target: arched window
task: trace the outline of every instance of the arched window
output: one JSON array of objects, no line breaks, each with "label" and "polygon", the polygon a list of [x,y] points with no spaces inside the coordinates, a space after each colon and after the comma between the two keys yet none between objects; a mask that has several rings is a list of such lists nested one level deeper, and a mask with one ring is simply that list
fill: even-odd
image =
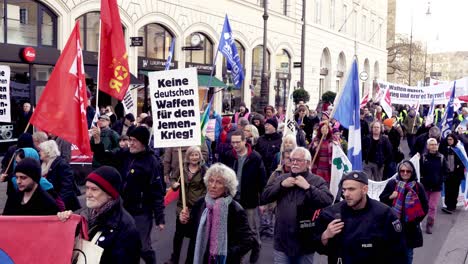
[{"label": "arched window", "polygon": [[[99,48],[99,39],[100,34],[99,30],[100,18],[100,12],[95,11],[93,12],[89,12],[81,16],[76,20],[80,20],[80,29],[81,41],[82,49],[86,51],[93,52],[98,52]],[[123,31],[125,37],[125,28],[122,24]]]},{"label": "arched window", "polygon": [[187,37],[185,41],[185,46],[194,47],[200,47],[200,50],[185,50],[186,58],[186,63],[194,63],[212,65],[213,63],[213,43],[207,35],[203,33],[199,32],[194,32]]},{"label": "arched window", "polygon": [[[171,43],[174,36],[167,28],[160,24],[152,23],[154,24],[148,24],[138,30],[138,36],[143,37],[143,46],[138,48],[138,56],[156,59],[166,60],[168,55]],[[174,52],[175,55],[175,49]]]},{"label": "arched window", "polygon": [[289,53],[285,50],[281,50],[276,56],[276,80],[277,82],[275,86],[275,103],[278,108],[279,106],[286,107],[286,99],[288,96],[288,89],[290,85],[291,73],[290,75],[291,69],[291,57]]},{"label": "arched window", "polygon": [[[227,62],[223,55],[223,82],[231,86],[236,88],[232,89],[223,89],[223,102],[225,102],[223,110],[227,110],[233,112],[238,108],[240,104],[243,100],[244,83],[241,84],[241,88],[237,89],[234,85],[231,78],[231,74],[227,67]],[[245,75],[245,49],[242,44],[235,40],[235,44],[240,58],[240,61],[243,67],[244,73]]]},{"label": "arched window", "polygon": [[[263,59],[263,45],[258,45],[253,49],[252,56],[252,80],[251,89],[253,97],[252,100],[252,111],[256,111],[263,112],[262,104],[266,104],[268,101],[269,90],[269,86],[263,90],[261,88],[262,79]],[[270,66],[270,53],[268,49],[267,50],[266,66],[268,77],[269,80]]]},{"label": "arched window", "polygon": [[320,62],[320,68],[319,89],[319,96],[321,97],[324,92],[329,91],[331,87],[330,82],[330,76],[329,71],[331,71],[331,59],[330,52],[328,48],[324,48],[322,52],[322,54]]},{"label": "arched window", "polygon": [[34,0],[24,0],[20,1],[16,0],[0,0],[0,13],[1,17],[0,28],[0,42],[5,43],[23,45],[43,46],[56,47],[57,45],[57,16],[46,6]]}]

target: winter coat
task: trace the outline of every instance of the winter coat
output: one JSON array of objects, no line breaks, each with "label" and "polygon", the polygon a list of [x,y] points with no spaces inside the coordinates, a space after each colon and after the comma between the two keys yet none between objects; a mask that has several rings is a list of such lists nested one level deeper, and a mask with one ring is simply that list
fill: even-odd
[{"label": "winter coat", "polygon": [[[177,181],[180,176],[179,162],[178,149],[180,148],[174,147],[170,148],[166,148],[164,155],[163,163],[164,171],[164,176],[167,177],[173,181]],[[202,144],[200,147],[204,161],[208,161],[208,149],[206,145],[207,144]],[[182,156],[183,160],[186,152],[189,147],[181,147]]]},{"label": "winter coat", "polygon": [[119,171],[122,176],[123,180],[121,195],[124,207],[132,216],[136,216],[145,214],[154,215],[156,225],[164,224],[164,199],[165,191],[162,184],[162,175],[160,175],[160,167],[161,165],[155,157],[153,152],[147,147],[144,151],[136,153],[132,153],[127,149],[120,149],[117,151],[105,151],[102,143],[91,145],[95,156],[105,156],[106,158],[114,161],[112,165]]},{"label": "winter coat", "polygon": [[[402,224],[403,230],[408,248],[415,248],[423,246],[423,237],[421,229],[420,224],[424,218],[427,214],[429,206],[428,205],[428,201],[425,190],[422,184],[417,182],[413,189],[417,194],[423,210],[425,214],[419,217],[411,222],[405,222],[403,211],[400,220]],[[396,189],[398,181],[402,181],[399,171],[401,164],[398,166],[397,173],[398,171],[397,179],[392,179],[388,181],[383,191],[379,197],[380,201],[390,207],[392,207],[395,200],[389,198]],[[417,177],[414,165],[410,162],[405,162],[405,164],[411,164],[413,172],[408,182],[413,181],[417,181]]]},{"label": "winter coat", "polygon": [[73,169],[70,166],[61,156],[55,158],[50,167],[46,175],[44,175],[47,179],[54,187],[55,192],[57,193],[64,203],[66,209],[74,211],[82,207],[81,206],[77,197],[77,191],[78,189],[75,182]]},{"label": "winter coat", "polygon": [[453,148],[447,145],[445,140],[440,144],[439,151],[442,155],[444,155],[446,161],[448,162],[448,160],[449,156],[453,155],[454,157],[454,169],[455,170],[451,171],[448,170],[447,177],[454,177],[460,179],[464,179],[465,175],[464,170],[465,172],[465,168],[463,163],[456,153],[453,150]]},{"label": "winter coat", "polygon": [[[205,174],[208,169],[205,165],[202,165],[198,172],[195,175],[194,174],[189,182],[188,177],[188,167],[186,164],[184,167],[185,190],[186,196],[185,194],[186,200],[186,205],[189,209],[192,208],[195,203],[202,197],[204,197],[207,191],[203,179]],[[182,202],[182,192],[180,191],[179,194],[179,198],[177,202],[177,215],[179,215],[182,210],[183,205]],[[179,181],[178,178],[174,178],[170,177],[172,183]],[[178,190],[180,190],[181,190],[179,186]]]},{"label": "winter coat", "polygon": [[289,188],[285,188],[281,186],[282,181],[294,174],[288,173],[280,176],[266,186],[262,196],[262,203],[266,204],[271,203],[276,201],[277,205],[274,238],[274,249],[283,252],[288,256],[296,256],[313,253],[308,245],[301,243],[299,237],[298,210],[305,207],[311,210],[320,209],[331,205],[333,201],[333,197],[328,189],[327,184],[322,178],[311,173],[307,173],[304,177],[310,185],[310,189],[306,190],[296,186]]},{"label": "winter coat", "polygon": [[420,127],[422,123],[420,117],[416,115],[417,116],[412,117],[409,115],[407,115],[402,124],[407,134],[412,135],[416,134],[418,127]]},{"label": "winter coat", "polygon": [[[114,125],[112,126],[112,130],[114,130],[120,137],[122,134],[122,133],[125,123],[124,125],[125,118],[124,120],[120,119],[121,120],[116,121]],[[136,126],[134,125],[130,125],[132,126],[128,127],[125,135],[128,135],[132,130],[136,128]]]},{"label": "winter coat", "polygon": [[[113,130],[109,128],[104,128],[106,129],[101,129],[100,142],[104,147],[104,150],[109,151],[117,151],[119,148],[119,135]],[[93,168],[97,168],[103,165],[111,165],[114,161],[106,159],[106,156],[93,156],[92,166]],[[96,145],[94,142],[94,137],[91,137],[91,146]]]},{"label": "winter coat", "polygon": [[446,161],[443,155],[438,152],[434,154],[430,153],[427,153],[422,156],[420,160],[420,172],[421,182],[426,190],[426,191],[437,192],[442,190],[442,186],[443,182],[447,175],[448,169]]},{"label": "winter coat", "polygon": [[3,215],[55,215],[60,211],[54,199],[46,192],[39,186],[38,186],[30,199],[26,204],[22,204],[24,192],[18,192],[10,194],[7,199],[3,213]]},{"label": "winter coat", "polygon": [[[97,217],[96,221],[96,225],[89,230],[89,236],[90,240],[95,236],[98,231],[102,232],[96,244],[103,248],[103,253],[99,264],[136,264],[140,263],[140,259],[141,243],[138,231],[137,231],[133,217],[123,208],[120,198],[118,203],[117,203],[107,211]],[[86,219],[90,219],[91,209],[87,209],[81,213]]]},{"label": "winter coat", "polygon": [[380,167],[388,164],[393,160],[392,147],[390,141],[386,135],[380,135],[377,145],[375,153],[371,153],[371,146],[373,139],[371,134],[363,140],[362,152],[362,156],[364,161],[371,161],[375,163]]},{"label": "winter coat", "polygon": [[218,113],[214,112],[213,111],[213,115],[210,116],[210,119],[216,119],[215,132],[215,141],[218,142],[219,142],[219,138],[220,134],[222,131],[222,118]]},{"label": "winter coat", "polygon": [[[241,258],[250,250],[259,246],[251,229],[248,222],[246,213],[240,204],[233,200],[229,205],[227,221],[227,255],[226,264],[237,264],[241,263]],[[205,210],[206,206],[205,198],[203,197],[194,205],[190,213],[190,219],[188,224],[188,228],[190,235],[190,241],[188,250],[186,263],[193,263],[196,240],[198,229],[203,212]],[[207,257],[205,253],[205,258],[203,263],[208,263],[206,257]]]},{"label": "winter coat", "polygon": [[255,150],[260,154],[263,160],[266,169],[267,175],[271,175],[269,174],[277,168],[272,168],[273,163],[276,153],[280,152],[282,141],[282,135],[277,132],[270,134],[266,134],[258,138],[258,140],[255,146]]},{"label": "winter coat", "polygon": [[[313,131],[315,123],[308,117],[310,116],[304,116],[304,117],[299,126],[301,128],[302,128],[305,133],[306,137],[306,139],[310,142],[311,142],[313,134]],[[299,124],[299,114],[295,114],[294,118],[297,124]]]},{"label": "winter coat", "polygon": [[[266,184],[267,179],[265,167],[259,153],[255,151],[247,144],[248,150],[242,169],[240,184],[240,196],[239,193],[235,197],[245,210],[255,208],[260,204],[260,197]],[[237,173],[238,165],[238,156],[234,149],[223,162],[225,164]]]}]

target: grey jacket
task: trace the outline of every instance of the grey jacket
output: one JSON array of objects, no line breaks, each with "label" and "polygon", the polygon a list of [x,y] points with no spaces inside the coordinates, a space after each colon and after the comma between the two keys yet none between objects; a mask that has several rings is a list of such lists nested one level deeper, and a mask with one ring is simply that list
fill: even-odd
[{"label": "grey jacket", "polygon": [[284,253],[289,256],[297,256],[314,253],[305,247],[311,245],[302,245],[299,240],[298,231],[299,227],[297,218],[298,208],[307,208],[313,210],[324,208],[332,204],[333,197],[329,190],[325,181],[320,177],[309,172],[308,175],[303,176],[311,186],[307,191],[297,186],[289,188],[282,187],[280,182],[293,175],[290,173],[284,174],[278,177],[266,186],[262,195],[262,203],[268,203],[277,202],[275,229],[274,244],[274,249]]}]

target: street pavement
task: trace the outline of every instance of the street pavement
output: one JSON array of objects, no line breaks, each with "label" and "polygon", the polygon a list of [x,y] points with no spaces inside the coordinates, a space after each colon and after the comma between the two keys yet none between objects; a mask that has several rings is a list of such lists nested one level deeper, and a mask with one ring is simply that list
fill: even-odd
[{"label": "street pavement", "polygon": [[[440,212],[440,205],[438,210],[433,235],[424,234],[424,247],[415,249],[413,263],[418,264],[427,264],[431,263],[440,264],[468,264],[468,212],[460,209],[452,215],[448,215]],[[168,260],[172,251],[172,240],[175,229],[175,201],[165,209],[166,217],[166,225],[165,230],[160,231],[153,227],[152,236],[153,246],[156,250],[158,263],[163,263]],[[262,241],[262,248],[260,256],[259,263],[273,263],[273,244],[272,240]],[[0,212],[3,212],[4,205],[6,201],[6,183],[0,183]],[[185,239],[181,255],[181,259],[180,263],[184,263],[188,243],[188,239]],[[326,264],[327,260],[325,256],[316,255],[314,264]],[[403,152],[408,152],[406,142],[402,142]],[[84,207],[84,195],[79,198]],[[423,221],[423,232],[425,223]]]}]

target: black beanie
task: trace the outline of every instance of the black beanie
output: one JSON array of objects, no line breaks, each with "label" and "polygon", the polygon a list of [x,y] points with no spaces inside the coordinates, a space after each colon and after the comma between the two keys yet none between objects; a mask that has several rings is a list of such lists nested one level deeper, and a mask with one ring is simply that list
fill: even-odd
[{"label": "black beanie", "polygon": [[41,167],[39,161],[35,159],[31,158],[24,158],[24,159],[20,161],[17,165],[15,169],[15,173],[19,172],[25,174],[37,183],[39,183],[41,176]]},{"label": "black beanie", "polygon": [[267,123],[273,126],[274,128],[275,126],[275,131],[278,127],[278,122],[276,118],[274,117],[272,118],[270,118],[265,121],[265,123]]},{"label": "black beanie", "polygon": [[149,144],[150,134],[149,130],[145,127],[144,126],[141,126],[137,127],[128,133],[129,138],[130,137],[133,137],[139,141],[145,146],[146,146]]},{"label": "black beanie", "polygon": [[86,181],[89,181],[97,185],[104,191],[110,195],[113,199],[117,199],[119,196],[120,186],[122,182],[121,176],[119,172],[115,168],[108,166],[102,166],[92,172],[87,176]]}]

